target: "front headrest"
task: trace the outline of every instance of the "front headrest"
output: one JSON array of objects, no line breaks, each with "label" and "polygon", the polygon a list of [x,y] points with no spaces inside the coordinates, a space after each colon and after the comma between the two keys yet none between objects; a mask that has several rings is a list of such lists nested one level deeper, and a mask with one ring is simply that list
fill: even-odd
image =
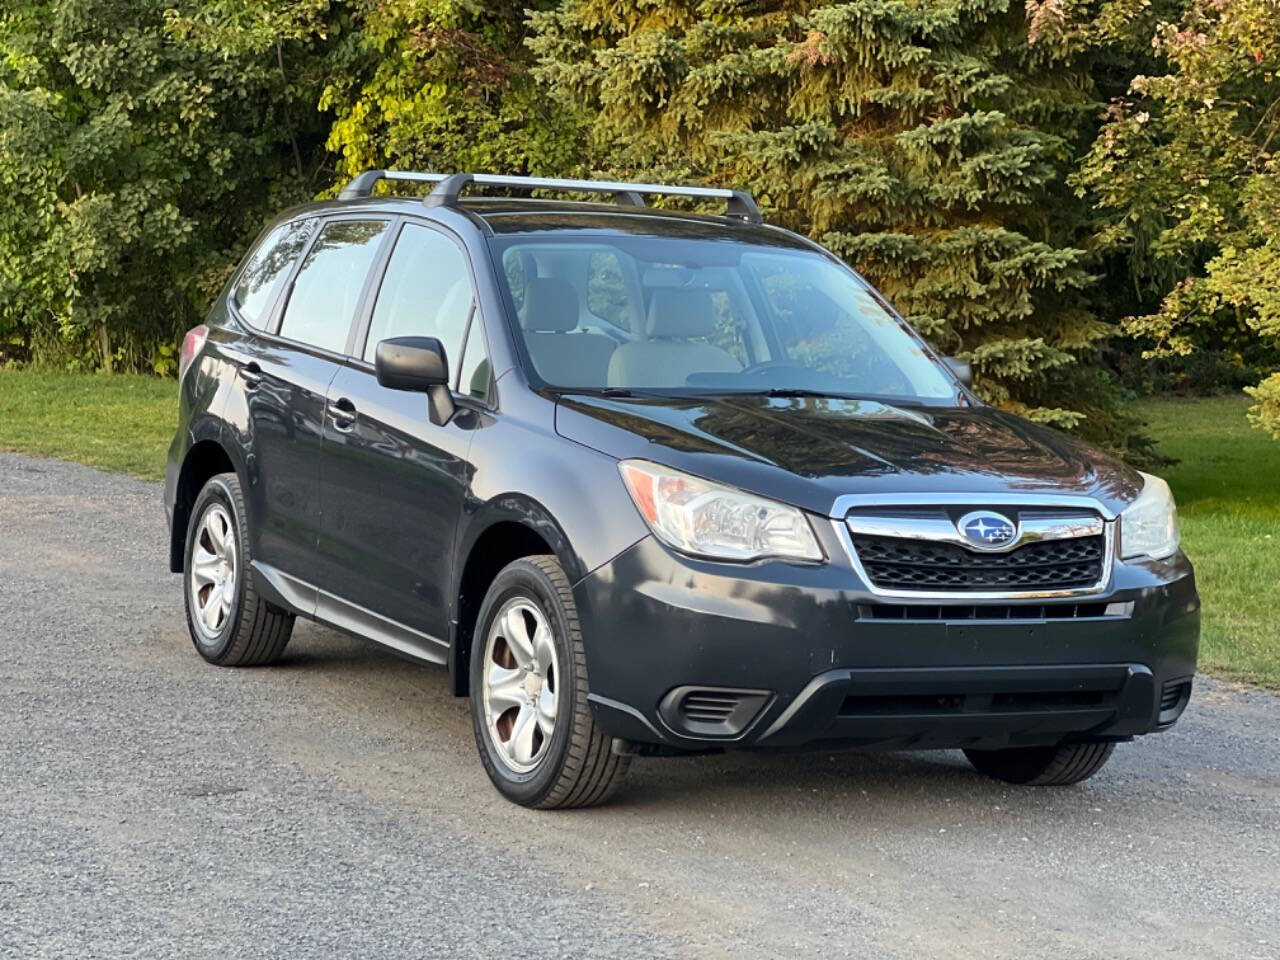
[{"label": "front headrest", "polygon": [[679,288],[664,287],[653,290],[648,313],[646,332],[650,338],[662,338],[685,339],[710,336],[715,330],[715,318],[711,292],[704,288]]},{"label": "front headrest", "polygon": [[579,325],[579,305],[577,293],[569,282],[560,278],[531,278],[526,281],[524,292],[524,307],[523,328],[533,332],[564,332],[574,330]]}]

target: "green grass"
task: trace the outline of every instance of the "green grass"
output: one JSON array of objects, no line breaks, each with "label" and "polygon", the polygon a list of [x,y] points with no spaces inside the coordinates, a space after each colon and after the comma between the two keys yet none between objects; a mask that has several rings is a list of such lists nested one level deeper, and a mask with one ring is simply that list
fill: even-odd
[{"label": "green grass", "polygon": [[1243,414],[1250,401],[1242,397],[1146,401],[1139,408],[1164,453],[1181,461],[1161,471],[1173,489],[1178,504],[1185,549],[1195,565],[1203,605],[1201,667],[1215,673],[1280,689],[1280,444],[1261,431],[1249,427]]},{"label": "green grass", "polygon": [[166,453],[176,428],[178,405],[176,382],[138,375],[95,375],[50,373],[0,368],[0,449],[79,462],[151,480],[162,480]]},{"label": "green grass", "polygon": [[[1202,667],[1219,674],[1280,689],[1280,443],[1246,424],[1247,397],[1223,398],[1145,401],[1139,407],[1166,454],[1180,459],[1177,465],[1162,471],[1173,487],[1179,505],[1185,548],[1195,563],[1203,602]],[[0,449],[81,462],[151,480],[160,480],[177,417],[177,387],[173,381],[141,376],[76,375],[0,369]]]}]

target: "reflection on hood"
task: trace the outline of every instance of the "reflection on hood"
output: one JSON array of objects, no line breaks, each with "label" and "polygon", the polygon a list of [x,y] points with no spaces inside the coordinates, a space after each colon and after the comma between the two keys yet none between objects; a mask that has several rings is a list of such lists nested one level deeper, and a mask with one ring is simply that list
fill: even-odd
[{"label": "reflection on hood", "polygon": [[902,407],[874,401],[827,398],[777,398],[749,396],[714,398],[604,398],[564,395],[557,410],[557,432],[615,457],[642,457],[826,513],[835,497],[847,493],[997,493],[1014,491],[1091,495],[1116,510],[1134,497],[1141,485],[1137,472],[1059,432],[988,407]]}]

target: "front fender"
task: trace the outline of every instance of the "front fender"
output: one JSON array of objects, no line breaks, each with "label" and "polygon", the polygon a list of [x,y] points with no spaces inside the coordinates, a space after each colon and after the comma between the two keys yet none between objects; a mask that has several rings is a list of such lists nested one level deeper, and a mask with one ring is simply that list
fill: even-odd
[{"label": "front fender", "polygon": [[615,458],[556,434],[554,401],[526,391],[508,391],[517,397],[501,416],[483,416],[470,449],[473,474],[459,534],[457,556],[464,558],[485,529],[502,520],[513,520],[538,532],[552,547],[570,579],[575,583],[628,548],[650,532],[625,489]]},{"label": "front fender", "polygon": [[[523,493],[506,492],[476,506],[475,512],[469,515],[459,540],[457,557],[463,558],[469,557],[476,544],[486,532],[501,523],[516,523],[538,534],[550,547],[571,581],[576,583],[590,571],[584,568],[582,557],[574,548],[570,539],[557,520],[552,510],[542,503]],[[459,562],[455,581],[460,580],[462,566]],[[453,596],[458,594],[456,581]]]},{"label": "front fender", "polygon": [[557,435],[554,430],[554,403],[532,393],[508,391],[520,395],[497,416],[481,413],[470,451],[472,477],[459,522],[450,595],[450,643],[455,692],[465,692],[458,657],[461,588],[468,560],[480,539],[498,524],[514,523],[540,537],[550,548],[574,585],[648,535],[648,529],[626,491],[614,458]]}]

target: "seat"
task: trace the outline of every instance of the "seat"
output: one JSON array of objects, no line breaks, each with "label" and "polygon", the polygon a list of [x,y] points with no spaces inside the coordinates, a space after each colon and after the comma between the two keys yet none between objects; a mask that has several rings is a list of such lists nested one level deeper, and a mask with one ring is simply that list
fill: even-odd
[{"label": "seat", "polygon": [[603,385],[616,344],[606,335],[575,331],[579,324],[579,301],[577,293],[569,282],[560,278],[531,278],[525,284],[522,324],[526,344],[538,374],[549,383],[559,386],[599,387]]},{"label": "seat", "polygon": [[666,387],[686,385],[689,375],[697,373],[731,373],[741,371],[742,365],[728,352],[712,344],[688,342],[697,338],[707,338],[715,332],[715,314],[711,291],[704,288],[660,288],[653,291],[646,322],[648,340],[624,344],[616,349],[610,361],[607,384],[611,386]]}]

